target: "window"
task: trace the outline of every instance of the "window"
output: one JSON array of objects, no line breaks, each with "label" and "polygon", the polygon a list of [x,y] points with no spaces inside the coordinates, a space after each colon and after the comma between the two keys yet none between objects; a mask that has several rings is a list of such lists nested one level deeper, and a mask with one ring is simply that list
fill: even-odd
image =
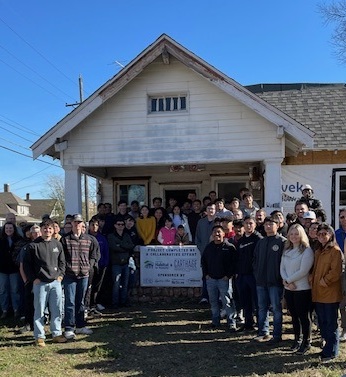
[{"label": "window", "polygon": [[187,111],[187,94],[177,94],[179,95],[156,96],[149,97],[149,113],[158,113],[176,111]]},{"label": "window", "polygon": [[148,181],[144,180],[143,181],[135,180],[128,180],[124,181],[119,181],[115,182],[117,190],[116,189],[117,197],[117,202],[120,200],[125,200],[130,208],[132,200],[137,200],[140,205],[148,204]]},{"label": "window", "polygon": [[339,222],[339,213],[340,209],[346,207],[346,169],[341,168],[339,169],[333,169],[332,180],[332,201],[331,205],[332,215],[331,223],[335,229],[338,229],[340,225]]}]

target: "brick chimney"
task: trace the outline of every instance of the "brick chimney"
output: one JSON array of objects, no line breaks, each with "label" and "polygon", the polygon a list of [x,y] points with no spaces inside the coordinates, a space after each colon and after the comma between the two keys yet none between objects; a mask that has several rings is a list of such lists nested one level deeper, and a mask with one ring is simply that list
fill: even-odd
[{"label": "brick chimney", "polygon": [[4,192],[10,192],[10,187],[8,183],[4,184]]}]

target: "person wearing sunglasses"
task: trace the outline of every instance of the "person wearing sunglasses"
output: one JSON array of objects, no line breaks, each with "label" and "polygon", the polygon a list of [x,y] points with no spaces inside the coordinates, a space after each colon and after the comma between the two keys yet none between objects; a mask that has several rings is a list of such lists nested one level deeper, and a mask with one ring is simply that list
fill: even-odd
[{"label": "person wearing sunglasses", "polygon": [[314,303],[321,335],[325,342],[320,356],[323,363],[331,361],[338,356],[339,346],[338,312],[340,303],[342,299],[342,271],[343,255],[336,241],[333,228],[328,223],[323,223],[319,225],[317,232],[318,242],[318,248],[315,253],[315,259],[311,277],[312,295],[312,300]]},{"label": "person wearing sunglasses", "polygon": [[107,236],[109,248],[109,253],[112,272],[113,289],[112,292],[112,304],[114,309],[117,309],[121,306],[128,306],[128,284],[130,271],[128,266],[130,254],[131,254],[135,245],[133,245],[130,235],[125,230],[125,221],[119,218],[115,218],[114,225],[114,231]]}]

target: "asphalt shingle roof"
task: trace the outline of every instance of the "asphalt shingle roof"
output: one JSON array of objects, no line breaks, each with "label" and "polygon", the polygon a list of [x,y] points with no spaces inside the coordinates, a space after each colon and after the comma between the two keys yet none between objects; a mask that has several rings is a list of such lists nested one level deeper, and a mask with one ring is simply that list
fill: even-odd
[{"label": "asphalt shingle roof", "polygon": [[346,89],[345,84],[259,84],[245,87],[292,118],[316,133],[314,140],[314,148],[319,149],[346,149]]}]

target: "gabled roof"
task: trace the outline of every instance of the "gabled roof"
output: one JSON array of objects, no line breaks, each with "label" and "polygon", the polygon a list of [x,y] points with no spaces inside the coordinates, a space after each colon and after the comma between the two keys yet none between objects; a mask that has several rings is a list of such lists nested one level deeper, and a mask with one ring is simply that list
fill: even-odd
[{"label": "gabled roof", "polygon": [[50,217],[58,201],[57,199],[30,199],[25,201],[29,204],[30,204],[30,213],[33,217],[40,218],[45,214],[48,214]]},{"label": "gabled roof", "polygon": [[[18,214],[17,210],[17,206],[21,206],[30,207],[30,203],[27,202],[11,192],[0,192],[0,217],[6,218],[6,214],[11,213],[15,214],[17,219],[17,224],[21,221],[29,222],[30,223],[34,223],[40,221],[40,218],[33,217],[29,216],[25,216]],[[31,213],[30,209],[29,210]]]},{"label": "gabled roof", "polygon": [[222,90],[242,103],[272,123],[283,129],[290,140],[292,146],[299,148],[305,145],[312,147],[314,133],[310,130],[281,111],[262,99],[185,48],[167,35],[163,33],[154,43],[150,45],[116,75],[105,83],[80,105],[53,127],[31,146],[34,158],[47,154],[59,159],[59,154],[54,148],[55,142],[63,140],[64,136],[85,119],[100,106],[124,87],[147,67],[151,63],[162,54],[164,59],[171,55]]},{"label": "gabled roof", "polygon": [[339,149],[346,149],[346,88],[345,84],[261,84],[249,86],[247,88],[300,123],[303,124],[316,133],[314,140],[314,149],[326,149],[330,150]]}]

